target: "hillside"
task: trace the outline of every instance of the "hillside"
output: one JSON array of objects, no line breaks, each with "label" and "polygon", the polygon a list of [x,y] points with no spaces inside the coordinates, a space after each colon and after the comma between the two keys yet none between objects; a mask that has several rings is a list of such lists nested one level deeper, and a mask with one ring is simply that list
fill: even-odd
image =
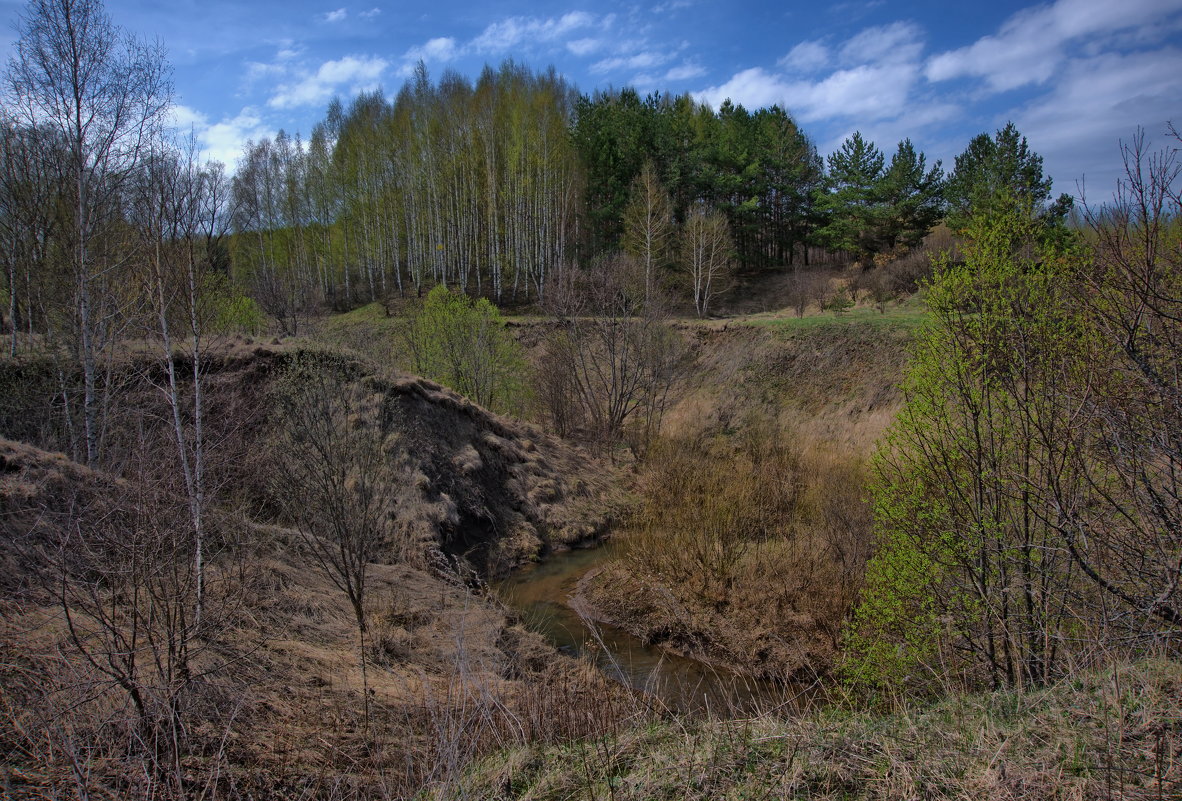
[{"label": "hillside", "polygon": [[[184,785],[216,787],[219,795],[269,797],[344,792],[397,794],[437,778],[477,753],[508,742],[596,731],[599,718],[580,716],[581,698],[610,699],[622,691],[522,628],[483,588],[480,575],[602,534],[618,507],[619,483],[612,468],[527,426],[496,416],[421,378],[381,374],[356,359],[342,362],[404,446],[397,457],[397,529],[407,538],[398,550],[368,566],[366,677],[359,670],[356,628],[342,593],[309,556],[308,542],[285,517],[268,456],[276,424],[267,395],[288,365],[308,354],[300,348],[238,346],[208,362],[208,407],[234,416],[233,425],[220,427],[210,463],[237,464],[233,485],[220,487],[206,517],[209,548],[202,622],[193,620],[184,523],[186,507],[174,482],[146,483],[167,461],[163,447],[146,450],[126,436],[154,418],[153,363],[136,358],[123,367],[139,381],[123,398],[141,417],[113,427],[111,447],[125,449],[128,467],[120,478],[28,444],[0,439],[0,553],[3,624],[0,660],[7,723],[1,743],[4,787],[33,798],[87,786],[90,797],[140,796],[152,777],[128,773],[121,742],[145,725],[185,725]],[[36,393],[7,397],[6,418],[35,426]],[[83,779],[60,771],[62,754],[76,747],[90,748],[91,775]],[[112,604],[126,592],[143,599],[129,608]],[[156,705],[183,698],[174,718]],[[49,741],[38,734],[56,719]]]}]

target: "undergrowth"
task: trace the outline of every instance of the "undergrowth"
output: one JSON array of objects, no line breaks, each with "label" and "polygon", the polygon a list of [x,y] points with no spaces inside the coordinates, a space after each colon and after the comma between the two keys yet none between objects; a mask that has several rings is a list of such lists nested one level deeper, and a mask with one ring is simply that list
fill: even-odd
[{"label": "undergrowth", "polygon": [[459,795],[424,794],[424,798],[545,799],[834,799],[1065,799],[1178,799],[1182,793],[1182,663],[1153,659],[1091,672],[1043,689],[951,696],[927,707],[877,712],[833,705],[791,720],[768,715],[744,719],[693,721],[680,719],[651,723],[608,736],[553,745],[532,745],[506,750],[478,764],[467,776]]}]

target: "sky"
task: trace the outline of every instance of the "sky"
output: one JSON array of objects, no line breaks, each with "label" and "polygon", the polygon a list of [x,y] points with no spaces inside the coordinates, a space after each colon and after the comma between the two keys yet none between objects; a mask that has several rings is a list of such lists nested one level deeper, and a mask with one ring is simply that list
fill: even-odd
[{"label": "sky", "polygon": [[[825,155],[857,129],[889,154],[904,136],[947,169],[973,136],[1013,121],[1040,155],[1056,189],[1103,202],[1110,195],[1121,166],[1119,145],[1142,127],[1151,147],[1167,146],[1166,124],[1182,122],[1182,0],[1055,0],[1049,3],[852,0],[848,2],[748,2],[744,0],[651,0],[647,3],[607,2],[536,3],[517,0],[434,0],[428,3],[331,0],[179,0],[148,2],[109,0],[105,6],[115,24],[144,39],[160,40],[167,50],[176,90],[175,123],[194,132],[208,156],[233,166],[245,142],[284,130],[306,136],[335,94],[346,101],[359,91],[381,88],[392,98],[420,59],[434,79],[449,68],[474,79],[484,65],[511,59],[539,70],[552,66],[582,92],[632,85],[642,92],[689,93],[715,107],[727,97],[752,109],[778,103],[792,115]],[[5,65],[13,52],[24,3],[0,0],[0,49]]]}]

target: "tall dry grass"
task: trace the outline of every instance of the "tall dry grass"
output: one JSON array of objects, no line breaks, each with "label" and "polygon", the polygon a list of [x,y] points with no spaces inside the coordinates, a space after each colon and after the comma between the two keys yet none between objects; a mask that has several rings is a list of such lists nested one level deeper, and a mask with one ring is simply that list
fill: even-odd
[{"label": "tall dry grass", "polygon": [[860,458],[798,433],[756,424],[730,439],[702,437],[663,440],[653,449],[642,474],[643,502],[620,543],[620,565],[590,587],[592,601],[618,622],[648,637],[771,677],[823,671],[836,650],[841,624],[858,591],[869,548],[871,519],[863,494],[864,466]]}]

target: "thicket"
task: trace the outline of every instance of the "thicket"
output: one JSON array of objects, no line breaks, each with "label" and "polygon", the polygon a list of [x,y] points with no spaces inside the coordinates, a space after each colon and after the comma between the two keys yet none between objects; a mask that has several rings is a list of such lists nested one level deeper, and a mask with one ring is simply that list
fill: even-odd
[{"label": "thicket", "polygon": [[[627,576],[622,585],[613,577],[591,597],[625,624],[676,647],[738,666],[751,673],[778,678],[823,671],[834,652],[846,610],[854,603],[868,553],[870,512],[862,500],[865,467],[856,456],[841,454],[798,431],[780,430],[769,423],[750,421],[733,435],[664,436],[647,452],[640,478],[643,502],[624,527],[618,556]],[[633,620],[613,596],[615,592],[639,606]]]},{"label": "thicket", "polygon": [[964,263],[944,263],[925,293],[931,316],[915,343],[904,386],[907,402],[874,463],[874,497],[878,550],[869,566],[864,594],[848,633],[848,676],[875,686],[1016,685],[1042,684],[1070,672],[1099,652],[1138,653],[1154,647],[1176,648],[1179,617],[1179,474],[1182,434],[1177,366],[1182,358],[1178,178],[1176,150],[1148,154],[1140,135],[1124,150],[1126,174],[1111,205],[1085,209],[1090,230],[1074,237],[1050,225],[1027,195],[998,189],[965,221]]},{"label": "thicket", "polygon": [[558,327],[546,340],[536,363],[535,380],[538,402],[549,425],[562,436],[576,435],[608,448],[624,443],[640,454],[657,433],[674,389],[686,366],[686,348],[682,336],[668,324],[667,301],[662,290],[647,283],[644,263],[626,254],[615,254],[600,261],[590,270],[571,268],[560,272],[544,307]]}]

